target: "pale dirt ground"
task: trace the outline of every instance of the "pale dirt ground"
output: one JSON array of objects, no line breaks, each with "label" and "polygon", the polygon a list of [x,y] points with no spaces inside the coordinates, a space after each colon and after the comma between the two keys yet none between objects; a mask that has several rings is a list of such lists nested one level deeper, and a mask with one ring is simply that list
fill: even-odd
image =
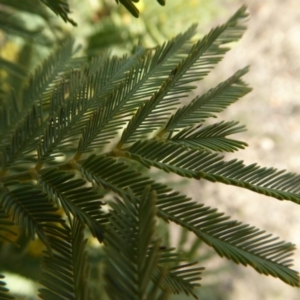
[{"label": "pale dirt ground", "polygon": [[[248,30],[243,38],[227,56],[211,77],[212,81],[218,82],[230,75],[236,70],[246,65],[251,65],[251,71],[245,78],[254,90],[248,95],[232,106],[221,115],[223,120],[237,120],[246,125],[249,131],[239,135],[240,139],[246,141],[250,145],[247,149],[227,156],[238,158],[243,160],[248,164],[255,162],[262,166],[273,167],[299,173],[300,169],[300,25],[300,0],[272,0],[262,1],[256,0],[242,1],[236,0],[229,3],[230,11],[234,12],[241,4],[247,4],[251,17],[248,24]],[[207,205],[213,206],[237,219],[266,230],[287,241],[295,243],[298,248],[295,255],[295,269],[300,270],[300,206],[287,201],[282,202],[241,189],[219,184],[193,182],[185,192]],[[228,286],[229,296],[223,299],[267,300],[282,299],[295,300],[300,299],[300,289],[290,287],[276,279],[258,274],[250,268],[232,266],[232,270],[222,274],[223,286]],[[223,260],[218,259],[215,264],[222,264]],[[205,277],[203,273],[203,284],[205,284]]]}]

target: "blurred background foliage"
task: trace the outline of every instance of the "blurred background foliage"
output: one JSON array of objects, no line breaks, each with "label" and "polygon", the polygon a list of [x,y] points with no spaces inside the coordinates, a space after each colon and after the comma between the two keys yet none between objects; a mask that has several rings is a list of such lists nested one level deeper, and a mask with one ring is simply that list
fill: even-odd
[{"label": "blurred background foliage", "polygon": [[218,17],[223,16],[223,21],[230,14],[227,5],[231,0],[224,1],[216,0],[212,1],[186,0],[177,0],[169,1],[165,7],[160,6],[155,0],[149,1],[142,0],[135,4],[140,12],[140,18],[134,18],[124,6],[116,4],[115,0],[69,0],[72,20],[76,20],[77,26],[65,22],[57,16],[39,0],[0,0],[0,80],[0,94],[10,87],[14,88],[22,85],[25,77],[53,50],[70,35],[74,36],[77,44],[82,46],[81,54],[91,57],[105,53],[121,55],[125,53],[130,53],[135,46],[140,43],[146,47],[153,47],[162,43],[176,34],[185,30],[193,23],[199,23],[199,35],[204,34]]},{"label": "blurred background foliage", "polygon": [[[140,18],[134,18],[124,6],[116,4],[115,0],[69,0],[72,20],[76,20],[77,25],[75,28],[71,23],[66,23],[38,0],[0,0],[0,28],[1,58],[6,57],[11,60],[15,60],[15,54],[21,49],[21,45],[25,43],[34,44],[35,51],[40,50],[39,54],[51,51],[59,42],[65,39],[67,35],[71,34],[76,37],[77,42],[83,45],[87,55],[97,55],[105,51],[122,53],[130,51],[139,41],[146,47],[153,47],[187,28],[193,23],[199,23],[199,34],[203,34],[217,17],[223,15],[224,20],[230,11],[226,8],[231,1],[178,0],[168,1],[165,7],[160,6],[155,0],[148,1],[142,0],[135,4],[140,12]],[[39,58],[35,52],[33,61],[38,62]]]},{"label": "blurred background foliage", "polygon": [[[94,56],[105,54],[110,55],[120,55],[131,52],[134,47],[139,44],[148,47],[155,47],[176,34],[185,30],[193,23],[199,23],[199,35],[206,33],[208,29],[227,18],[233,10],[228,8],[228,4],[235,1],[177,0],[167,1],[166,6],[162,7],[154,0],[142,0],[135,4],[140,12],[140,17],[136,19],[121,5],[112,0],[69,0],[71,12],[70,18],[77,23],[76,27],[58,17],[39,0],[0,0],[0,104],[11,89],[17,93],[25,82],[28,74],[34,70],[48,54],[70,35],[75,37],[76,44],[82,46],[79,53],[90,59]],[[37,240],[32,242],[22,234],[17,241],[20,247],[3,242],[0,246],[0,272],[8,276],[4,279],[18,299],[34,299],[38,287],[33,283],[39,280],[39,261],[43,248],[42,244]],[[189,249],[184,249],[190,261],[199,260],[203,266],[213,260],[214,252],[202,245],[185,230],[180,232],[174,227],[170,228],[162,221],[160,224],[162,237],[167,245],[176,246],[180,251],[185,243],[189,240]],[[208,283],[198,290],[199,299],[226,299],[231,287],[218,279],[226,268],[230,268],[230,263],[225,267],[217,265],[210,268],[209,272],[204,272]],[[91,238],[89,245],[92,287],[96,294],[100,294],[103,288],[101,284],[102,268],[101,262],[104,257],[104,250]],[[10,239],[14,239],[11,232],[0,233]],[[178,187],[184,181],[173,183]],[[181,296],[173,299],[184,299]],[[14,276],[19,273],[19,277]]]}]

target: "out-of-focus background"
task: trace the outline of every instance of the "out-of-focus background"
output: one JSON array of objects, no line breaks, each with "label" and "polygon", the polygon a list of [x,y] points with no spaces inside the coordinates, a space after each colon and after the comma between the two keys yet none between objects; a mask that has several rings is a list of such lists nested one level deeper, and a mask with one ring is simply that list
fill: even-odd
[{"label": "out-of-focus background", "polygon": [[[36,39],[36,44],[28,46],[28,51],[35,51],[35,58],[30,62],[26,61],[26,66],[32,70],[51,49],[51,40],[59,38],[61,34],[48,24],[58,26],[64,32],[69,32],[76,37],[77,43],[81,43],[88,55],[96,55],[108,51],[117,54],[131,51],[132,45],[140,41],[146,46],[153,47],[176,34],[185,30],[193,23],[199,23],[199,36],[205,34],[213,27],[226,21],[241,5],[247,4],[250,14],[247,31],[241,41],[235,44],[223,61],[199,86],[199,91],[206,90],[230,76],[238,69],[248,65],[252,66],[250,72],[244,77],[253,89],[251,93],[230,107],[220,115],[220,119],[239,121],[247,126],[248,131],[237,136],[249,144],[248,149],[225,156],[229,159],[238,158],[243,160],[248,164],[255,162],[262,166],[278,168],[300,173],[300,74],[300,11],[299,0],[250,0],[246,1],[236,0],[167,0],[166,7],[160,7],[155,0],[141,0],[137,5],[140,11],[140,19],[134,19],[123,7],[117,6],[114,0],[71,0],[72,17],[78,24],[77,29],[65,24],[49,12],[49,19],[42,20],[30,14],[23,14],[24,24],[30,29],[43,28],[43,39]],[[294,243],[300,248],[300,207],[293,203],[283,202],[234,187],[206,182],[192,181],[187,185],[182,181],[181,190],[201,202],[220,210],[245,223],[249,223]],[[277,279],[260,275],[251,269],[239,266],[211,254],[206,247],[200,246],[200,253],[203,258],[203,266],[207,268],[203,275],[202,286],[199,296],[202,300],[233,299],[260,300],[283,299],[296,300],[300,298],[300,290],[286,285]],[[0,58],[16,61],[16,54],[25,41],[19,37],[7,36],[0,31]],[[23,286],[18,285],[15,277],[8,275],[7,280],[11,289],[18,287],[22,294],[28,289],[28,296],[35,287],[31,282],[22,281]],[[40,256],[36,245],[32,244],[29,249],[31,257]],[[295,256],[295,268],[300,270],[300,252],[298,249]],[[174,240],[178,231],[174,227]]]}]

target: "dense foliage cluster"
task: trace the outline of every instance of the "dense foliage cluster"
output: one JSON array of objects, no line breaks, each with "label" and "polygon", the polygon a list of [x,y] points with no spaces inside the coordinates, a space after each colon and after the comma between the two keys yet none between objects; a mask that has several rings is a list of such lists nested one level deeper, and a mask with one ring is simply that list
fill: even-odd
[{"label": "dense foliage cluster", "polygon": [[[237,160],[226,161],[221,154],[245,148],[247,144],[230,136],[246,129],[234,121],[212,122],[213,118],[251,90],[242,79],[249,67],[238,70],[226,80],[206,92],[191,99],[188,97],[230,49],[229,44],[238,40],[245,30],[246,8],[242,7],[224,24],[213,29],[201,39],[195,41],[196,25],[154,49],[147,49],[140,45],[133,50],[132,54],[119,57],[104,54],[90,60],[77,56],[73,38],[68,38],[31,74],[27,74],[21,64],[0,60],[3,79],[0,97],[0,198],[0,236],[2,240],[2,250],[10,243],[26,247],[29,239],[39,239],[44,246],[40,267],[41,273],[39,295],[42,299],[92,299],[94,291],[89,264],[91,253],[86,252],[90,242],[87,238],[90,232],[102,246],[93,248],[101,252],[103,296],[109,299],[167,299],[171,294],[184,293],[197,298],[195,288],[199,283],[203,267],[169,245],[158,229],[160,222],[173,222],[193,233],[197,239],[211,247],[221,256],[240,264],[251,266],[260,273],[277,277],[291,286],[299,286],[299,274],[291,268],[292,262],[290,258],[295,248],[293,244],[280,241],[261,230],[234,220],[213,208],[201,204],[198,198],[193,200],[151,176],[147,169],[154,168],[164,171],[168,177],[173,173],[184,177],[224,183],[279,199],[300,203],[300,176],[271,168],[249,165]],[[43,0],[43,2],[66,21],[76,24],[69,17],[69,7],[66,1]],[[131,0],[119,0],[133,15],[139,15]],[[1,282],[0,299],[12,299],[8,292]],[[41,9],[30,6],[30,1],[24,1],[23,9],[30,11]],[[29,48],[25,45],[19,56],[23,63]],[[10,30],[14,28],[18,33],[17,22],[3,24]],[[6,256],[13,261],[13,252]],[[6,6],[10,2],[1,0]]]}]

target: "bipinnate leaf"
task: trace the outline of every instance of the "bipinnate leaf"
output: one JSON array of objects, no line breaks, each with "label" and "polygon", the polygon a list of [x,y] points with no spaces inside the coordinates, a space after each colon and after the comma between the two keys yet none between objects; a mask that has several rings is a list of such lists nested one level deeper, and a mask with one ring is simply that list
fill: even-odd
[{"label": "bipinnate leaf", "polygon": [[81,300],[90,299],[88,280],[88,274],[87,253],[86,249],[87,239],[84,238],[84,226],[75,217],[71,223],[71,228],[60,228],[47,230],[48,239],[53,250],[53,255],[49,255],[48,251],[44,253],[42,260],[42,274],[40,283],[45,287],[38,290],[40,298],[45,300],[56,299],[75,299]]},{"label": "bipinnate leaf", "polygon": [[[229,217],[219,212],[215,209],[207,207],[202,204],[192,201],[187,197],[175,191],[165,185],[159,184],[135,171],[123,162],[122,163],[110,157],[99,156],[91,155],[80,167],[82,173],[90,180],[101,186],[118,194],[123,196],[126,189],[130,188],[136,197],[140,197],[143,193],[144,185],[150,185],[156,190],[157,200],[157,215],[165,220],[174,222],[187,229],[193,232],[204,242],[215,249],[218,254],[232,260],[236,263],[251,266],[260,273],[276,277],[293,286],[299,286],[299,277],[298,272],[290,269],[291,263],[290,257],[293,253],[295,247],[292,243],[277,242],[277,238],[272,238],[263,231],[237,221],[229,221]],[[155,155],[156,151],[148,153]],[[129,197],[129,193],[124,194]]]}]

